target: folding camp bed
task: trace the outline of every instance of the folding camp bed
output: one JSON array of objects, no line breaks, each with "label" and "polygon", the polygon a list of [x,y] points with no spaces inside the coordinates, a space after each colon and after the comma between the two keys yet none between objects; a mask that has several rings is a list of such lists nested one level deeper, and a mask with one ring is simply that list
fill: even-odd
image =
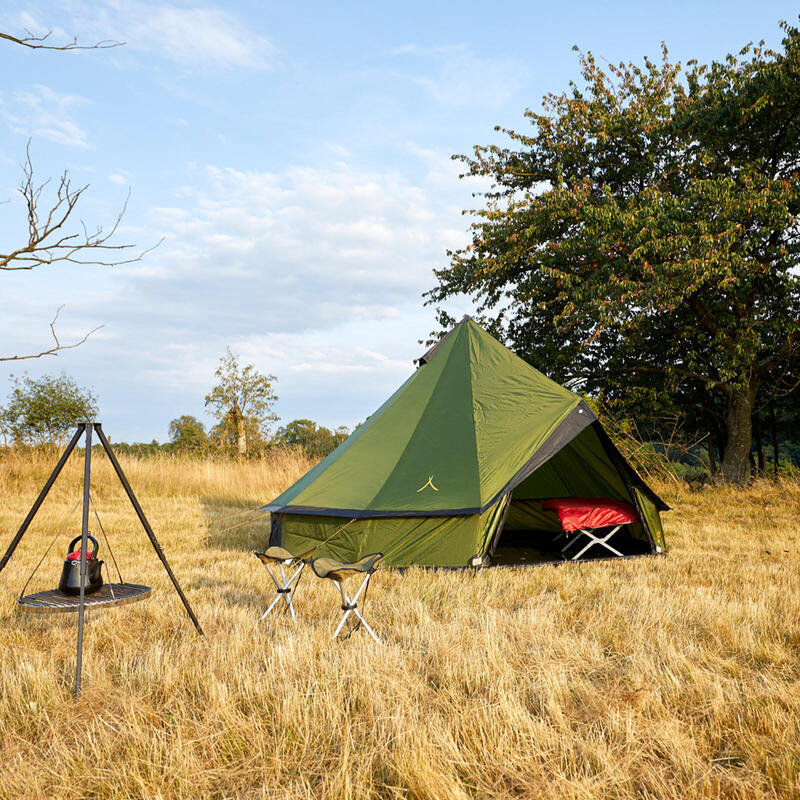
[{"label": "folding camp bed", "polygon": [[[638,515],[632,506],[625,502],[608,498],[558,498],[544,501],[541,505],[542,509],[555,511],[558,516],[562,529],[568,540],[562,551],[562,555],[585,536],[588,540],[582,549],[572,556],[570,560],[577,560],[594,545],[600,545],[620,558],[624,555],[607,542],[620,530],[623,525],[639,522]],[[569,534],[576,534],[570,539]]]},{"label": "folding camp bed", "polygon": [[[264,563],[276,587],[276,596],[262,616],[262,621],[272,611],[282,596],[288,606],[289,611],[293,619],[297,619],[291,595],[298,585],[304,568],[313,554],[313,549],[299,556],[295,556],[285,549],[278,546],[271,546],[264,552],[253,551],[255,555]],[[277,568],[280,573],[280,578],[273,572],[273,568]],[[287,570],[293,568],[294,570],[287,578]]]},{"label": "folding camp bed", "polygon": [[[357,606],[358,600],[362,592],[366,593],[369,582],[383,554],[376,553],[367,556],[355,562],[343,562],[324,557],[316,558],[311,561],[312,570],[319,578],[332,580],[338,587],[341,598],[341,608],[344,613],[333,635],[334,639],[338,636],[351,612],[355,615],[363,626],[376,642],[380,643],[379,639],[362,615]],[[343,584],[344,579],[354,575],[364,575],[363,579],[358,589],[352,597],[348,596]]]}]

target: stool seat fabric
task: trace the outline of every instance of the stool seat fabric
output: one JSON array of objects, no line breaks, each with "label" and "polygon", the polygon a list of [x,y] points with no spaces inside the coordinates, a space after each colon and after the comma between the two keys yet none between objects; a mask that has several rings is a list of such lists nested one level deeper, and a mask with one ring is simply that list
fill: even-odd
[{"label": "stool seat fabric", "polygon": [[[293,620],[297,618],[293,603],[292,596],[298,585],[303,571],[314,551],[313,549],[296,556],[281,546],[270,546],[263,552],[254,551],[254,553],[265,566],[276,589],[276,595],[260,619],[265,619],[277,604],[282,596],[286,604]],[[286,572],[294,570],[289,576]],[[279,572],[279,576],[275,573]]]},{"label": "stool seat fabric", "polygon": [[376,563],[383,557],[383,553],[374,553],[366,556],[355,562],[343,562],[332,558],[322,557],[312,560],[311,565],[314,572],[319,578],[330,578],[338,581],[350,574],[365,573],[371,572],[374,568]]},{"label": "stool seat fabric", "polygon": [[313,554],[313,549],[307,552],[296,556],[284,548],[279,546],[272,546],[263,552],[255,552],[255,554],[262,562],[280,562],[305,560]]}]

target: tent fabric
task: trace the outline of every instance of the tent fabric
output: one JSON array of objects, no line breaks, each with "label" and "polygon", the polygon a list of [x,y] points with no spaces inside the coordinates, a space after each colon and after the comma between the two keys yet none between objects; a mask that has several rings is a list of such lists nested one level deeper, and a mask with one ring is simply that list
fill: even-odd
[{"label": "tent fabric", "polygon": [[639,518],[633,506],[622,501],[605,498],[598,499],[584,498],[555,498],[542,502],[542,509],[555,511],[559,518],[563,530],[568,531],[608,527],[638,522]]},{"label": "tent fabric", "polygon": [[328,557],[343,561],[356,561],[369,554],[379,552],[384,554],[382,565],[400,567],[416,565],[461,567],[468,566],[473,558],[484,553],[496,507],[481,514],[428,517],[343,518],[295,514],[273,515],[274,519],[270,544],[279,543],[291,552],[301,552],[315,548],[314,557]]},{"label": "tent fabric", "polygon": [[[301,513],[332,513],[344,517],[404,513],[411,515],[434,513],[478,513],[494,503],[509,483],[570,414],[582,404],[581,398],[554,382],[510,352],[469,319],[455,328],[430,361],[419,367],[391,398],[340,446],[309,473],[268,505],[265,510]],[[589,408],[579,409],[589,425],[593,419]]]},{"label": "tent fabric", "polygon": [[[659,511],[667,508],[617,452],[583,398],[554,382],[515,355],[467,317],[418,361],[419,367],[388,400],[327,457],[266,506],[273,519],[270,543],[298,553],[316,547],[318,555],[352,562],[370,553],[383,552],[385,565],[466,566],[489,551],[506,524],[519,516],[520,503],[563,497],[609,498],[648,508],[636,535],[651,541],[650,528],[660,530]],[[536,513],[547,520],[547,513],[537,507]]]},{"label": "tent fabric", "polygon": [[543,511],[541,502],[528,500],[518,500],[515,492],[505,522],[505,528],[511,530],[533,530],[548,531],[552,533],[556,533],[562,530],[560,523],[556,514],[551,511]]},{"label": "tent fabric", "polygon": [[641,515],[645,521],[650,532],[657,552],[661,552],[666,549],[666,545],[658,507],[653,500],[638,487],[634,487],[633,492],[636,503],[640,509]]}]

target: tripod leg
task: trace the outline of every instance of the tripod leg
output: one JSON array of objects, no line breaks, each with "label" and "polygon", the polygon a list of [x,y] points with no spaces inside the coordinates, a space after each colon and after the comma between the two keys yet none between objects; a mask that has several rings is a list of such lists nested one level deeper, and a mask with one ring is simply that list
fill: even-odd
[{"label": "tripod leg", "polygon": [[95,423],[94,426],[103,447],[152,545],[182,602],[188,615],[200,635],[204,635],[203,631],[171,568],[139,503],[99,423]]},{"label": "tripod leg", "polygon": [[77,644],[76,670],[74,692],[75,698],[81,694],[82,667],[82,656],[85,608],[85,589],[87,565],[87,546],[90,494],[92,425],[88,423],[85,427],[86,436],[85,441],[85,451],[82,518],[82,529],[80,559],[80,579]]},{"label": "tripod leg", "polygon": [[72,438],[22,524],[14,538],[0,561],[0,572],[5,567],[28,528],[53,485],[84,431],[86,426],[81,422]]}]

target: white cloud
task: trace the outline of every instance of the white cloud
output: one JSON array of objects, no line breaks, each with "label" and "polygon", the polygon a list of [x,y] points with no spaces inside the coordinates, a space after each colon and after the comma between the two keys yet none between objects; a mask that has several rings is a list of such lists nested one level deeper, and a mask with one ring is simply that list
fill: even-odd
[{"label": "white cloud", "polygon": [[413,60],[417,66],[423,63],[422,75],[418,71],[401,75],[423,87],[441,104],[461,106],[500,107],[509,101],[527,78],[527,70],[518,60],[502,58],[481,58],[465,45],[454,45],[434,47],[422,47],[414,45],[406,45],[395,50],[393,54],[398,59]]},{"label": "white cloud", "polygon": [[118,185],[122,185],[128,183],[128,179],[124,175],[117,173],[112,173],[107,176],[109,181]]},{"label": "white cloud", "polygon": [[[146,277],[136,264],[118,271],[130,284],[127,293],[138,306],[137,292],[150,297],[174,293],[204,320],[203,306],[224,318],[232,329],[253,331],[266,324],[272,331],[327,328],[346,318],[380,318],[402,301],[420,304],[420,294],[432,284],[432,269],[444,262],[446,249],[466,239],[459,204],[442,202],[443,190],[439,184],[433,193],[424,181],[415,186],[396,173],[365,172],[350,168],[292,167],[281,173],[251,172],[210,166],[198,173],[195,186],[181,190],[181,206],[153,210],[154,223],[167,242],[147,260],[161,269]],[[438,182],[447,168],[454,177],[457,168],[445,161],[430,172]]]},{"label": "white cloud", "polygon": [[4,103],[1,107],[4,116],[13,132],[36,138],[45,138],[60,144],[85,150],[89,149],[88,132],[80,126],[74,116],[75,111],[92,104],[90,100],[82,96],[73,94],[59,94],[47,86],[35,85],[31,90],[14,92],[13,96],[13,110]]},{"label": "white cloud", "polygon": [[195,6],[128,0],[105,0],[100,4],[83,5],[73,20],[76,28],[104,39],[113,39],[125,42],[128,49],[148,51],[187,67],[205,69],[247,68],[260,70],[273,68],[277,61],[277,50],[267,38],[249,29],[245,23],[228,10],[209,5]]},{"label": "white cloud", "polygon": [[279,395],[292,409],[281,416],[311,416],[329,424],[356,423],[413,370],[412,360],[424,350],[417,342],[433,328],[432,312],[422,307],[422,293],[433,285],[432,268],[446,263],[445,248],[463,245],[467,238],[461,204],[469,190],[457,180],[457,165],[430,152],[424,162],[428,177],[413,183],[395,173],[360,170],[352,167],[290,167],[281,172],[252,172],[216,167],[198,169],[192,185],[180,191],[181,206],[154,210],[153,218],[165,244],[148,257],[149,274],[134,264],[114,271],[120,279],[119,297],[111,303],[116,325],[144,330],[147,340],[136,344],[137,349],[157,355],[146,379],[172,391],[185,391],[190,383],[207,390],[217,360],[227,344],[246,361],[279,376]]},{"label": "white cloud", "polygon": [[[97,388],[108,429],[127,439],[141,434],[115,429],[116,418],[163,436],[170,419],[184,413],[203,415],[202,398],[212,385],[214,370],[226,346],[265,373],[278,375],[278,413],[284,421],[305,416],[327,425],[355,425],[375,409],[414,369],[412,361],[426,349],[418,343],[434,326],[432,311],[423,307],[421,294],[434,283],[432,268],[446,264],[446,247],[466,243],[465,219],[459,214],[470,190],[456,179],[458,168],[444,154],[426,153],[423,178],[414,182],[393,172],[341,167],[292,167],[276,172],[249,172],[217,167],[197,169],[172,206],[152,210],[152,224],[142,231],[125,231],[128,238],[145,244],[163,234],[168,239],[141,263],[92,272],[90,287],[67,276],[54,288],[52,272],[14,277],[7,283],[13,297],[40,297],[35,306],[12,303],[0,325],[0,338],[11,353],[44,336],[54,295],[65,304],[65,331],[82,333],[104,322],[103,337],[95,337],[68,356],[70,373]],[[53,363],[31,365],[32,370],[59,368]]]}]

